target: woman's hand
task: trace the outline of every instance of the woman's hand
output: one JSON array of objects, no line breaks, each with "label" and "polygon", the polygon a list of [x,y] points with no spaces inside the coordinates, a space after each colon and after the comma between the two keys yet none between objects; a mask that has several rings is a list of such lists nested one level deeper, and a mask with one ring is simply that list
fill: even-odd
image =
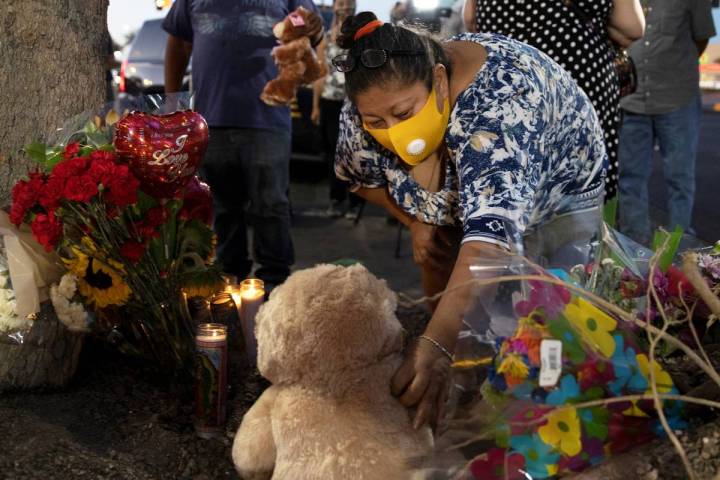
[{"label": "woman's hand", "polygon": [[450,388],[450,360],[441,350],[430,342],[422,339],[417,339],[407,352],[403,363],[394,376],[392,382],[392,393],[399,398],[401,403],[407,407],[418,407],[413,421],[413,427],[417,429],[429,421],[432,428],[436,429],[443,416]]},{"label": "woman's hand", "polygon": [[418,221],[414,221],[408,225],[411,233],[413,248],[413,255],[415,263],[421,266],[427,266],[437,269],[442,269],[446,261],[452,256],[451,245],[447,244],[439,238],[436,234],[437,227]]}]

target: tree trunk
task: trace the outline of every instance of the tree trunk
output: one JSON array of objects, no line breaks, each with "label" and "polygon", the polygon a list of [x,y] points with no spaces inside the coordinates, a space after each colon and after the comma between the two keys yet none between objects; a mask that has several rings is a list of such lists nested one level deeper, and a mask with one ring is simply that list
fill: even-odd
[{"label": "tree trunk", "polygon": [[28,142],[45,139],[69,118],[88,110],[100,107],[104,100],[107,29],[106,25],[108,0],[0,0],[0,207],[10,204],[10,191],[16,180],[26,174],[32,162],[20,151]]},{"label": "tree trunk", "polygon": [[43,302],[41,311],[37,313],[36,318],[30,331],[24,335],[22,344],[0,343],[0,391],[45,387],[61,387],[66,385],[72,378],[76,370],[84,336],[83,334],[69,331],[56,317],[51,301]]}]

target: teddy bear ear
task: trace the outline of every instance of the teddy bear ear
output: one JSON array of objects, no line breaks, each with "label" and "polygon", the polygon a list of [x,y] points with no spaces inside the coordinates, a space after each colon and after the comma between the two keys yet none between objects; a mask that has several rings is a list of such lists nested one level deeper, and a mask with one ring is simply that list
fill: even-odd
[{"label": "teddy bear ear", "polygon": [[281,39],[283,35],[285,28],[285,23],[284,21],[276,24],[273,28],[273,32],[274,36],[278,39]]}]

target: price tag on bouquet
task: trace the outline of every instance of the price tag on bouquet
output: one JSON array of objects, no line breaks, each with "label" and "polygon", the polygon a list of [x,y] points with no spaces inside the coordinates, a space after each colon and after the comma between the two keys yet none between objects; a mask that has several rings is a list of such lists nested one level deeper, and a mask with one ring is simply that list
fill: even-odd
[{"label": "price tag on bouquet", "polygon": [[542,387],[554,387],[558,382],[562,372],[562,341],[550,339],[546,339],[541,342],[540,350],[541,366],[539,377],[539,385]]}]

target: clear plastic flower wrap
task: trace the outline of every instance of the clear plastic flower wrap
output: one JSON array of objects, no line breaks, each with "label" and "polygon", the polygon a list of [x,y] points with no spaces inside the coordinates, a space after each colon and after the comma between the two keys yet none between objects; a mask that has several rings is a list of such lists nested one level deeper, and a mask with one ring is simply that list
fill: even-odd
[{"label": "clear plastic flower wrap", "polygon": [[27,227],[18,228],[11,223],[7,213],[0,210],[0,232],[2,249],[0,253],[0,340],[4,343],[22,343],[32,327],[34,315],[41,310],[41,304],[49,299],[49,289],[51,284],[59,280],[62,270],[57,257],[43,251],[42,247],[34,240],[31,233]]},{"label": "clear plastic flower wrap", "polygon": [[[471,269],[476,279],[494,278],[491,285],[478,290],[476,306],[467,313],[464,324],[468,329],[461,333],[454,369],[456,404],[446,432],[437,441],[448,451],[461,451],[469,462],[452,478],[503,479],[542,479],[569,472],[576,472],[601,462],[608,457],[664,434],[651,398],[637,398],[651,393],[650,378],[654,377],[659,394],[677,394],[669,374],[639,346],[630,324],[616,317],[555,277],[520,257],[508,257],[504,266],[497,263],[477,265]],[[662,399],[664,413],[672,429],[684,427],[681,402]],[[493,340],[494,356],[488,357],[487,340]]]}]

